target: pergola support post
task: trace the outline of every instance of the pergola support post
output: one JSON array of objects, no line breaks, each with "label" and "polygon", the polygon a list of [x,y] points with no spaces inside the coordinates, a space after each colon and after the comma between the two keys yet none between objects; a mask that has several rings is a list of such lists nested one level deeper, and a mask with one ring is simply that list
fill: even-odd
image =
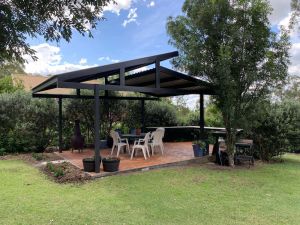
[{"label": "pergola support post", "polygon": [[204,95],[202,94],[200,94],[200,111],[199,109],[200,113],[200,120],[199,122],[201,135],[202,134],[204,133]]},{"label": "pergola support post", "polygon": [[95,109],[95,118],[94,122],[95,130],[95,138],[94,142],[95,146],[95,172],[98,173],[100,172],[100,109],[99,90],[99,86],[97,85],[95,85],[94,91]]},{"label": "pergola support post", "polygon": [[58,98],[59,111],[58,124],[58,132],[59,136],[58,140],[59,144],[58,142],[59,153],[62,153],[63,144],[62,141],[62,98]]},{"label": "pergola support post", "polygon": [[142,132],[145,132],[145,101],[143,98],[141,101],[141,118]]}]

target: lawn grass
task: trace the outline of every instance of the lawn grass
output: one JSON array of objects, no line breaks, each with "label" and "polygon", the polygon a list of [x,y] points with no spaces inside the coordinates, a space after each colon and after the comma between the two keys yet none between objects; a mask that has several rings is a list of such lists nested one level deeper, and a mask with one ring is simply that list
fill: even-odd
[{"label": "lawn grass", "polygon": [[291,224],[300,225],[300,155],[286,155],[284,163],[277,163],[259,166],[254,169],[244,169],[226,170],[212,169],[201,166],[163,169],[127,175],[115,176],[93,181],[82,185],[58,184],[48,180],[45,176],[36,169],[20,161],[0,161],[0,224],[134,224],[236,224],[240,225],[245,224]]}]

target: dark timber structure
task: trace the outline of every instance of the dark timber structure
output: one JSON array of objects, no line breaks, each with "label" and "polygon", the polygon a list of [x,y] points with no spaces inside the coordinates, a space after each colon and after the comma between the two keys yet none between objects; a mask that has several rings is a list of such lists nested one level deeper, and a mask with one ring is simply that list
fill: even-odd
[{"label": "dark timber structure", "polygon": [[[214,95],[214,90],[212,85],[193,76],[188,75],[160,66],[162,61],[178,56],[178,51],[127,61],[70,72],[54,76],[32,89],[33,97],[46,98],[58,98],[59,108],[59,149],[62,150],[62,98],[94,99],[95,103],[95,156],[96,168],[96,172],[99,172],[100,139],[99,134],[100,120],[99,99],[113,100],[116,99],[137,100],[141,100],[142,118],[142,129],[145,130],[145,120],[144,113],[146,100],[156,100],[160,97],[166,97],[182,95],[196,94],[200,94],[200,119],[199,123],[201,131],[204,131],[204,95]],[[76,94],[49,94],[44,91],[56,88],[67,88],[76,90]],[[142,95],[134,97],[124,95],[116,96],[109,96],[109,92],[136,92]],[[80,89],[94,90],[94,95],[82,95]],[[141,72],[133,73],[138,69],[152,66],[152,68]],[[98,80],[95,84],[89,83],[98,79],[103,79],[103,81]]]}]

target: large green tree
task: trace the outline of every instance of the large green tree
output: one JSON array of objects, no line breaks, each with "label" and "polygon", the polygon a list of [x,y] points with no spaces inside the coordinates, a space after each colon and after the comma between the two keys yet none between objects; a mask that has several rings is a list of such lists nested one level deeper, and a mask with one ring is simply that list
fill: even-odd
[{"label": "large green tree", "polygon": [[222,113],[227,135],[226,142],[229,155],[230,166],[233,166],[234,144],[236,140],[236,131],[239,119],[243,116],[255,101],[268,92],[271,87],[281,82],[286,78],[289,61],[288,58],[289,40],[286,32],[282,31],[280,37],[275,33],[271,31],[268,16],[272,10],[269,3],[265,0],[186,0],[182,9],[184,14],[174,18],[170,17],[167,23],[167,29],[171,38],[170,43],[176,47],[180,52],[180,56],[174,60],[174,66],[191,74],[199,76],[207,80],[213,84],[217,95],[216,102]]},{"label": "large green tree", "polygon": [[62,39],[70,41],[73,31],[76,30],[81,34],[91,36],[90,28],[95,28],[98,20],[103,19],[102,14],[102,8],[111,0],[33,0],[2,0],[0,3],[0,64],[7,61],[15,61],[24,62],[22,55],[27,54],[34,56],[34,50],[31,49],[26,39],[29,37],[43,36],[47,41],[58,41]]}]

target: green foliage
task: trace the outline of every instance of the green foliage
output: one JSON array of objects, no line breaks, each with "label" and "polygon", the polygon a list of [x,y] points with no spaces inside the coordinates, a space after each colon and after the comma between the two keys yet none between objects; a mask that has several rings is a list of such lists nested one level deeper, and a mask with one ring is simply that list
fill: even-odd
[{"label": "green foliage", "polygon": [[55,177],[60,177],[64,176],[64,172],[62,168],[60,167],[59,167],[55,169],[54,174]]},{"label": "green foliage", "polygon": [[4,148],[0,148],[0,156],[4,156],[6,153]]},{"label": "green foliage", "polygon": [[286,152],[290,151],[292,147],[291,144],[290,139],[293,134],[299,137],[300,133],[300,104],[293,102],[282,102],[272,103],[264,101],[259,103],[250,113],[247,118],[248,122],[244,125],[246,134],[251,137],[254,141],[257,153],[262,160],[268,161],[275,157],[280,156]]},{"label": "green foliage", "polygon": [[17,62],[6,62],[1,64],[0,65],[0,78],[7,76],[10,76],[16,74],[25,74],[24,67],[25,66],[21,63]]},{"label": "green foliage", "polygon": [[35,160],[40,161],[46,158],[44,156],[42,153],[34,153],[36,152],[32,153],[32,156]]},{"label": "green foliage", "polygon": [[55,168],[53,163],[49,162],[47,162],[46,167],[52,172],[54,172]]},{"label": "green foliage", "polygon": [[8,94],[9,93],[1,94],[0,97],[0,148],[4,148],[6,153],[19,152],[27,152],[32,151],[39,152],[44,150],[53,140],[56,135],[57,125],[56,127],[57,116],[57,111],[54,100],[37,99],[33,99],[30,94],[18,90],[17,92]]},{"label": "green foliage", "polygon": [[51,162],[47,162],[46,166],[49,171],[56,177],[60,177],[64,176],[64,171],[62,167],[63,166],[56,166],[52,163]]},{"label": "green foliage", "polygon": [[197,139],[193,141],[193,144],[200,145],[198,146],[202,149],[205,149],[206,147],[206,142],[205,142],[201,140]]},{"label": "green foliage", "polygon": [[288,63],[288,50],[290,46],[286,32],[282,30],[280,38],[276,33],[271,31],[270,24],[268,18],[271,11],[269,4],[266,0],[253,0],[249,1],[239,0],[235,1],[221,0],[186,0],[183,6],[183,15],[174,18],[170,17],[167,24],[168,32],[171,38],[170,43],[176,47],[180,51],[180,56],[173,61],[174,66],[191,74],[198,75],[212,83],[216,92],[216,102],[222,113],[223,120],[227,131],[227,137],[226,141],[231,165],[233,162],[234,144],[236,139],[236,130],[238,127],[240,116],[246,114],[249,108],[264,95],[274,86],[283,81],[287,75]]},{"label": "green foliage", "polygon": [[5,76],[1,78],[0,79],[0,94],[5,93],[10,93],[14,92],[18,90],[23,90],[24,87],[20,81],[16,80],[15,79],[15,84],[11,76]]},{"label": "green foliage", "polygon": [[16,0],[5,0],[0,2],[1,13],[0,28],[0,38],[1,42],[0,47],[0,64],[6,61],[15,61],[24,62],[23,56],[24,54],[33,55],[34,52],[26,41],[26,37],[35,37],[38,35],[43,37],[48,41],[55,41],[57,42],[63,39],[69,42],[72,37],[73,31],[75,30],[84,36],[87,35],[91,37],[91,31],[88,27],[95,28],[98,21],[102,19],[101,14],[104,6],[108,4],[109,0],[84,0],[80,1],[74,0],[65,1],[55,0],[34,0],[36,1],[26,0],[22,1]]},{"label": "green foliage", "polygon": [[[94,111],[95,109],[94,100],[78,99],[71,99],[64,102],[64,113],[63,111],[64,118],[64,130],[65,142],[69,142],[70,138],[73,134],[74,126],[74,122],[76,119],[80,119],[80,124],[81,130],[85,137],[87,143],[93,143],[94,139]],[[100,99],[100,134],[101,138],[105,139],[109,134],[112,128],[122,121],[126,121],[125,116],[130,114],[127,109],[127,101],[114,99],[110,100],[104,100]],[[81,91],[81,95],[93,95],[92,91]],[[138,116],[139,114],[133,112],[134,116]],[[114,93],[109,93],[111,97]],[[135,121],[137,118],[135,117]]]},{"label": "green foliage", "polygon": [[149,126],[175,126],[177,123],[176,111],[176,107],[168,102],[169,101],[150,101],[146,103],[145,111],[145,115],[146,125]]}]

